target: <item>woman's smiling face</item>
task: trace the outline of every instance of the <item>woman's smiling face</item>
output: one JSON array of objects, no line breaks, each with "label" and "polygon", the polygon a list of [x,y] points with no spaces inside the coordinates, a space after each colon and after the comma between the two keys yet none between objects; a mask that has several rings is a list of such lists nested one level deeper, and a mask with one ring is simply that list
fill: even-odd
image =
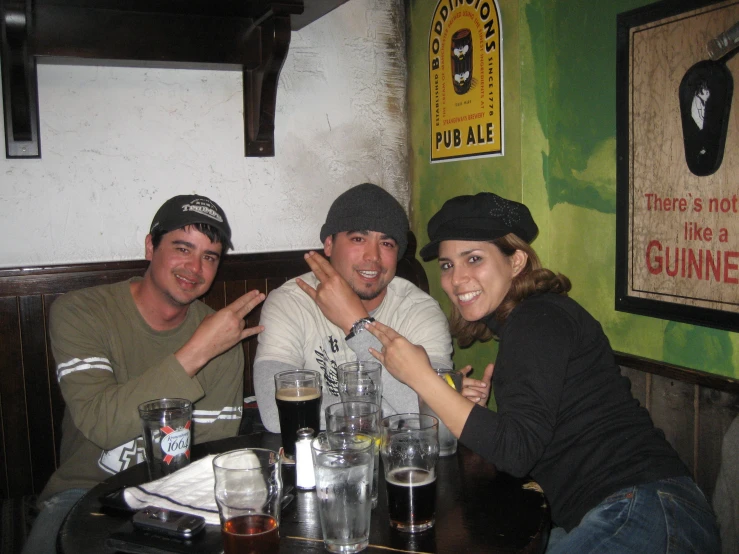
[{"label": "woman's smiling face", "polygon": [[513,279],[525,265],[528,256],[522,251],[517,249],[511,256],[504,255],[498,247],[491,242],[475,241],[450,240],[441,242],[439,249],[439,263],[441,271],[441,286],[466,321],[478,321],[495,311],[508,293]]}]

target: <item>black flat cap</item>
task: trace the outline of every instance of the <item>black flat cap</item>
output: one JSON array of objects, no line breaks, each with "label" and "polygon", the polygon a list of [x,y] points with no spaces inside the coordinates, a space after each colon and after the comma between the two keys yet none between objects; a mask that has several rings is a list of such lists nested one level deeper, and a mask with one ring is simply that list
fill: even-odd
[{"label": "black flat cap", "polygon": [[491,192],[483,192],[475,195],[458,196],[446,201],[440,210],[429,221],[427,230],[430,242],[420,250],[421,257],[426,261],[437,257],[440,243],[445,240],[489,241],[513,233],[529,244],[536,236],[539,230],[525,204],[505,199]]}]

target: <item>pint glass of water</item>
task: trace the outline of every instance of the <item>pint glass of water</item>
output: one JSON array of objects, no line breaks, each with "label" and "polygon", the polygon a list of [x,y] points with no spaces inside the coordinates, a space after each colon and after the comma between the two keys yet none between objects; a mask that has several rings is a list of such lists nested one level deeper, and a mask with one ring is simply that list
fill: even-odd
[{"label": "pint glass of water", "polygon": [[330,441],[326,433],[320,433],[311,443],[314,465],[316,488],[316,495],[319,505],[319,513],[325,548],[330,552],[352,554],[366,549],[369,543],[371,511],[371,489],[374,460],[374,440],[370,435],[349,433],[340,435],[335,434]]}]

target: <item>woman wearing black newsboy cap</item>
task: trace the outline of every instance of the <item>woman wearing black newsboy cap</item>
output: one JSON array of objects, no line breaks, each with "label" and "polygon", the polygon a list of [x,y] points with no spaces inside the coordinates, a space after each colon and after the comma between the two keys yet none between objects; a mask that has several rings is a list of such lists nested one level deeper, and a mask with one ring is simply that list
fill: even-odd
[{"label": "woman wearing black newsboy cap", "polygon": [[539,231],[526,205],[489,193],[451,198],[428,223],[429,243],[420,251],[423,259],[439,258],[442,287],[452,302],[451,328],[461,347],[495,337],[500,342],[492,380],[498,412],[489,411],[458,394],[435,376],[424,351],[379,322],[367,326],[383,345],[382,351],[371,351],[395,377],[412,387],[464,444],[503,470],[516,476],[531,475],[541,485],[551,505],[554,526],[546,553],[629,552],[642,553],[685,552],[720,552],[717,523],[708,502],[661,431],[655,428],[647,411],[631,396],[629,380],[622,376],[601,325],[567,294],[571,287],[568,278],[544,268],[530,244]]}]

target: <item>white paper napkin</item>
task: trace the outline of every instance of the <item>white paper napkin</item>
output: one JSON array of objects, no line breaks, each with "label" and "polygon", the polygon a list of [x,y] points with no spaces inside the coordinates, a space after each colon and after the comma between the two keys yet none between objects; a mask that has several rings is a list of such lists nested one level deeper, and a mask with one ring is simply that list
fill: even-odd
[{"label": "white paper napkin", "polygon": [[204,517],[207,524],[220,525],[219,515],[214,493],[215,480],[212,462],[215,455],[209,455],[169,475],[148,483],[133,487],[127,487],[124,491],[124,497],[128,505],[134,509],[140,509],[150,505],[192,514]]}]

